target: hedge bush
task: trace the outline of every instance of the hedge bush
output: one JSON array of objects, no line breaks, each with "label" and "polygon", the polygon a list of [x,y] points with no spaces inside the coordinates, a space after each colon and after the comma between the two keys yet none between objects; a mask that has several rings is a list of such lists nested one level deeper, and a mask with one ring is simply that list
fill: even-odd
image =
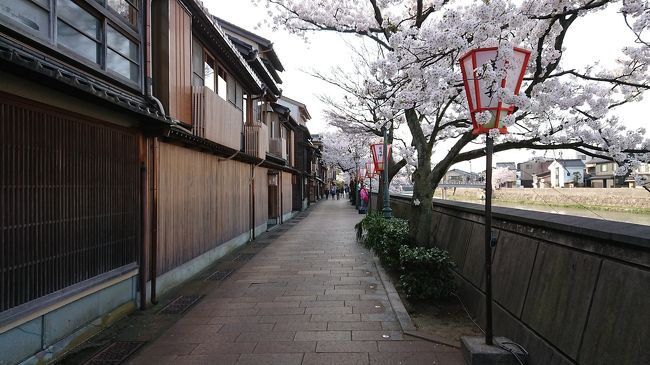
[{"label": "hedge bush", "polygon": [[399,254],[401,266],[400,285],[407,297],[415,299],[439,299],[447,297],[455,290],[455,284],[452,270],[455,266],[447,251],[435,247],[431,248],[402,246],[399,251]]},{"label": "hedge bush", "polygon": [[435,248],[410,247],[408,221],[401,219],[384,219],[380,213],[370,213],[356,226],[358,239],[362,245],[375,252],[384,267],[389,270],[398,272],[400,276],[400,284],[407,297],[415,299],[436,299],[445,297],[451,294],[455,288],[451,271],[455,265],[446,251]]}]

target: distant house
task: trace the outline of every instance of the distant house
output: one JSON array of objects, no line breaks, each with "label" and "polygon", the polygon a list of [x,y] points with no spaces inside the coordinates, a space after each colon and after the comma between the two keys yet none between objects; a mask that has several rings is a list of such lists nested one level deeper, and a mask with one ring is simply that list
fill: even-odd
[{"label": "distant house", "polygon": [[467,172],[459,169],[451,169],[443,176],[442,183],[447,184],[461,184],[474,183],[479,180],[479,174],[471,172]]},{"label": "distant house", "polygon": [[497,162],[496,164],[496,168],[505,168],[509,170],[517,170],[517,167],[515,162]]},{"label": "distant house", "polygon": [[598,188],[632,187],[636,187],[636,183],[634,177],[635,174],[639,174],[646,177],[646,179],[650,180],[650,164],[644,163],[634,170],[633,174],[623,175],[619,176],[615,175],[617,167],[618,167],[616,163],[609,160],[598,158],[593,158],[585,162],[587,185],[591,187]]},{"label": "distant house", "polygon": [[[526,188],[539,187],[539,181],[548,171],[548,167],[552,162],[552,160],[542,159],[536,158],[517,164],[518,177],[518,181],[517,185]],[[537,177],[538,183],[534,185],[535,177]]]},{"label": "distant house", "polygon": [[580,159],[556,159],[549,165],[548,169],[550,172],[550,187],[576,187],[584,185],[585,163]]}]

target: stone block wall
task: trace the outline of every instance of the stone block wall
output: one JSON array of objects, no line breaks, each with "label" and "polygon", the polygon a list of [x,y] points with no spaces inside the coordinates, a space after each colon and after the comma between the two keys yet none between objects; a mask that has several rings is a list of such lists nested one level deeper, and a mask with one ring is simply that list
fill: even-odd
[{"label": "stone block wall", "polygon": [[[497,235],[497,243],[493,253],[493,310],[495,335],[506,336],[525,347],[529,353],[532,365],[566,364],[650,364],[650,278],[650,226],[639,225],[507,208],[493,207],[493,229]],[[485,326],[484,289],[484,209],[483,205],[435,200],[431,243],[447,250],[457,263],[458,294],[481,325]],[[393,197],[391,203],[395,216],[409,218],[410,200]]]}]

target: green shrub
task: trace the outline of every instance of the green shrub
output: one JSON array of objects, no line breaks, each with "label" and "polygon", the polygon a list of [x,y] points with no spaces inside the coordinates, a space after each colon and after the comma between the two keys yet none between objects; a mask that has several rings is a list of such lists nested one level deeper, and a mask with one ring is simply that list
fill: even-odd
[{"label": "green shrub", "polygon": [[455,289],[455,285],[452,270],[455,266],[448,253],[438,248],[431,248],[402,246],[399,250],[399,254],[401,265],[400,286],[408,298],[420,300],[427,299],[438,299],[448,297]]},{"label": "green shrub", "polygon": [[385,221],[380,234],[381,236],[379,240],[374,246],[374,250],[378,256],[383,266],[389,270],[399,270],[400,266],[400,256],[399,251],[401,246],[405,245],[409,246],[409,229],[407,220],[393,218],[393,219]]},{"label": "green shrub", "polygon": [[363,246],[369,249],[374,249],[381,239],[382,233],[384,230],[386,220],[378,213],[371,213],[365,216],[360,223],[356,225],[357,231],[357,237]]}]

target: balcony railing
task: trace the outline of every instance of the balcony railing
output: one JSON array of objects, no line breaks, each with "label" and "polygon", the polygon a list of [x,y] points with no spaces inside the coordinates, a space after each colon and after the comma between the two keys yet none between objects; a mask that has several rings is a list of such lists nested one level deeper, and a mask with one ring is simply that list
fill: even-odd
[{"label": "balcony railing", "polygon": [[287,158],[286,143],[286,139],[282,138],[271,138],[269,141],[269,150],[270,154],[283,159],[286,160]]},{"label": "balcony railing", "polygon": [[193,100],[192,105],[193,133],[198,136],[237,150],[241,150],[242,117],[243,119],[242,111],[227,101],[221,98],[211,90],[204,86],[194,86],[192,89],[192,96]]},{"label": "balcony railing", "polygon": [[266,154],[268,150],[268,133],[266,125],[259,123],[260,124],[248,125],[244,125],[245,131],[245,153],[262,159],[266,159]]}]

